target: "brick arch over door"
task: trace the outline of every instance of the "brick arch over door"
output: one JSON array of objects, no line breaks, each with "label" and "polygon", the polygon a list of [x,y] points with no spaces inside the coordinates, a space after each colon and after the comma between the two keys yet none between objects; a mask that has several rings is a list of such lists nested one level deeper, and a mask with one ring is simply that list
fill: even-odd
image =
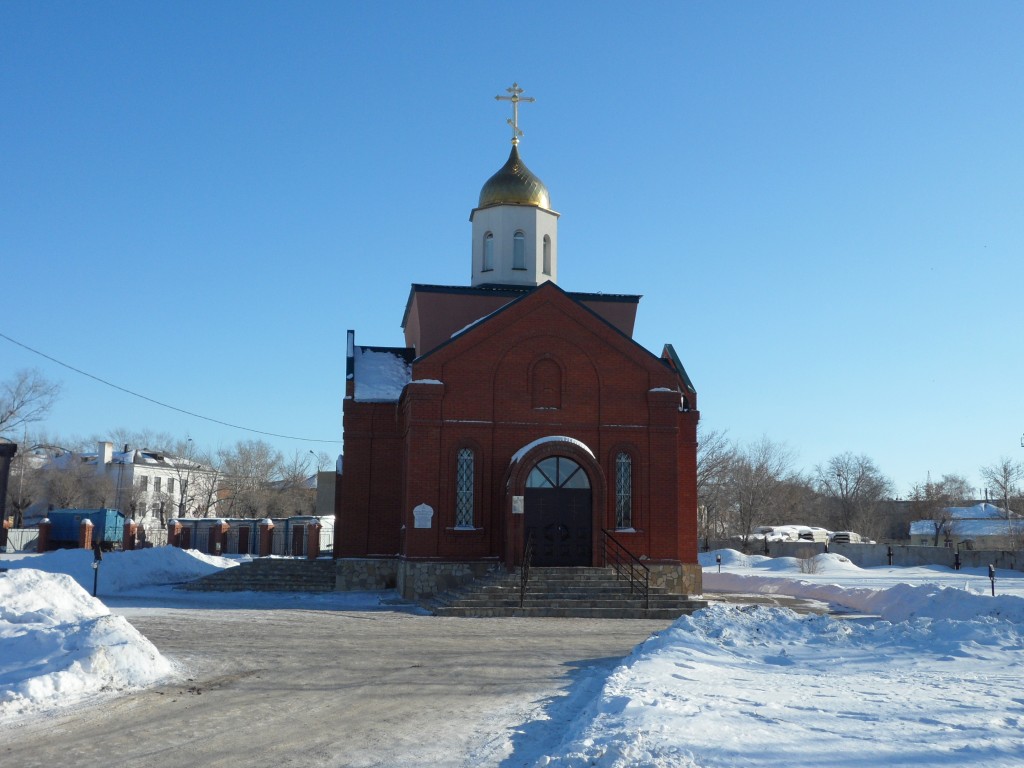
[{"label": "brick arch over door", "polygon": [[524,547],[525,523],[523,514],[513,514],[513,500],[516,496],[525,497],[527,478],[540,461],[546,458],[557,456],[569,458],[576,463],[585,471],[590,483],[592,532],[590,565],[600,565],[600,539],[607,499],[607,483],[605,474],[589,448],[580,441],[563,436],[551,436],[536,441],[514,459],[507,470],[503,485],[506,490],[502,505],[505,520],[504,533],[505,550],[504,559],[508,568],[521,565]]}]

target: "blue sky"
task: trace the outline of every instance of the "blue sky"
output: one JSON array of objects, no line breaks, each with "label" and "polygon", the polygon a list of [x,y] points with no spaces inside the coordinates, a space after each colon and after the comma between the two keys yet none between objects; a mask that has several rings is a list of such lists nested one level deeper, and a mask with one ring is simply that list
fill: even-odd
[{"label": "blue sky", "polygon": [[[839,452],[867,453],[905,491],[926,476],[958,471],[980,486],[976,469],[1003,456],[1024,460],[1022,257],[1024,253],[1024,4],[999,2],[575,3],[111,3],[8,2],[0,5],[0,262],[4,300],[0,333],[128,389],[219,420],[304,440],[269,439],[286,453],[340,449],[340,442],[345,330],[355,328],[360,344],[401,345],[400,320],[410,283],[469,284],[470,213],[482,184],[508,156],[507,106],[492,99],[516,79],[537,102],[521,108],[522,158],[549,188],[559,222],[559,284],[568,290],[643,293],[635,338],[653,351],[673,342],[698,389],[703,423],[745,443],[766,435],[791,447],[806,470]],[[45,428],[58,435],[89,435],[120,427],[171,432],[213,449],[258,436],[192,418],[112,390],[0,339],[0,381],[22,367],[36,367],[65,386]]]}]

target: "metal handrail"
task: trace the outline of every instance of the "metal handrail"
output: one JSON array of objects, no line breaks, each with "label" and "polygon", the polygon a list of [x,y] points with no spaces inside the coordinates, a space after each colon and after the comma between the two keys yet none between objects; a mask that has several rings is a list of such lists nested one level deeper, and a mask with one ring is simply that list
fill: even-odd
[{"label": "metal handrail", "polygon": [[534,548],[533,541],[533,533],[531,532],[528,538],[525,546],[521,571],[520,598],[520,608],[524,607],[525,598]]},{"label": "metal handrail", "polygon": [[604,548],[604,560],[606,565],[611,565],[619,578],[625,578],[629,580],[631,594],[639,594],[643,600],[645,609],[649,609],[649,593],[650,569],[645,565],[606,529],[602,528]]}]

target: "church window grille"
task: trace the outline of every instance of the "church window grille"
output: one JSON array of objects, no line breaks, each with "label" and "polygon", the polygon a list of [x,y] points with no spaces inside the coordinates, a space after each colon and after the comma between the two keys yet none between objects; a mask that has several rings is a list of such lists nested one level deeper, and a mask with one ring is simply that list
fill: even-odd
[{"label": "church window grille", "polygon": [[619,453],[616,458],[616,528],[623,529],[632,528],[632,463],[630,455],[626,453]]},{"label": "church window grille", "polygon": [[492,271],[494,268],[494,241],[493,234],[489,232],[485,234],[483,244],[482,271]]},{"label": "church window grille", "polygon": [[545,235],[543,241],[543,260],[542,262],[543,274],[551,276],[551,241],[549,236]]},{"label": "church window grille", "polygon": [[513,269],[522,270],[526,270],[525,243],[525,237],[522,231],[518,231],[514,234],[513,241]]},{"label": "church window grille", "polygon": [[456,528],[474,528],[474,490],[475,481],[474,452],[468,448],[458,450],[457,457],[456,484]]}]

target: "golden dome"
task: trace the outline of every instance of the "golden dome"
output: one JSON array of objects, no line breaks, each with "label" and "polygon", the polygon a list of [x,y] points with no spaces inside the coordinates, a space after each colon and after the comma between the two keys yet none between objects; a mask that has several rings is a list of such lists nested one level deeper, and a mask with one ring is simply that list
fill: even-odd
[{"label": "golden dome", "polygon": [[550,211],[550,202],[548,190],[541,180],[534,175],[520,159],[517,146],[514,144],[506,164],[484,184],[480,194],[478,207],[482,208],[495,205],[507,204],[536,206]]}]

